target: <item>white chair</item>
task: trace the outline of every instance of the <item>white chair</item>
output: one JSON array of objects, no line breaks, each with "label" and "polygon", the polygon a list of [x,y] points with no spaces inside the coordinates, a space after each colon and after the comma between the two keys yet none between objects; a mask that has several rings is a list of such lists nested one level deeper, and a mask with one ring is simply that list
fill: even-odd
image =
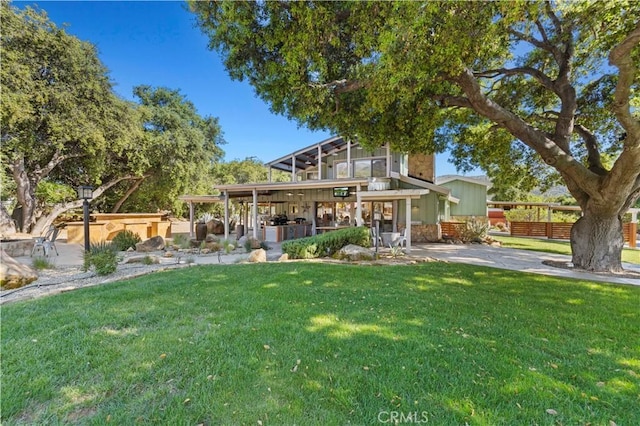
[{"label": "white chair", "polygon": [[376,231],[375,228],[370,228],[370,233],[372,241],[372,245],[375,246],[376,244],[376,240],[378,241],[378,245],[379,247],[383,247],[383,244],[382,239],[380,235],[376,235]]},{"label": "white chair", "polygon": [[403,245],[406,249],[407,240],[406,242],[406,228],[402,230],[399,238],[395,241],[394,240],[394,245],[402,247]]},{"label": "white chair", "polygon": [[55,249],[56,255],[60,255],[57,251],[57,247],[55,246],[55,242],[57,238],[59,233],[59,229],[53,225],[51,225],[43,237],[39,237],[35,238],[34,245],[32,249],[31,256],[32,258],[37,249],[42,249],[44,256],[47,257],[49,256],[52,248]]}]

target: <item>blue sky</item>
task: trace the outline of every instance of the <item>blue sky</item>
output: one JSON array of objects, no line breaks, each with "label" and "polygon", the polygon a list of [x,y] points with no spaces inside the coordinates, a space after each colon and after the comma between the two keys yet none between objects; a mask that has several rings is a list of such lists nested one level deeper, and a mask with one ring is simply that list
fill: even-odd
[{"label": "blue sky", "polygon": [[[217,53],[207,49],[208,40],[195,25],[195,16],[187,11],[185,3],[176,1],[150,2],[38,1],[14,1],[15,6],[36,5],[47,12],[50,19],[58,25],[67,24],[67,32],[97,46],[101,60],[109,70],[116,92],[126,99],[132,99],[132,87],[142,84],[179,89],[196,107],[200,114],[218,117],[227,143],[224,147],[226,161],[253,156],[266,162],[331,136],[328,132],[312,132],[283,117],[271,113],[268,105],[256,97],[252,88],[247,82],[231,81]],[[436,170],[438,175],[456,173],[454,166],[447,162],[447,155],[438,155]]]}]

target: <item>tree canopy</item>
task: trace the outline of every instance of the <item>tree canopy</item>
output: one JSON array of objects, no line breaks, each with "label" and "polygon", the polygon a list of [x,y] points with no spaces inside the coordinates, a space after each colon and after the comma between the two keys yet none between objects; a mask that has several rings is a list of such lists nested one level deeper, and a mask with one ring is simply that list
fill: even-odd
[{"label": "tree canopy", "polygon": [[[185,189],[203,191],[213,163],[221,158],[221,130],[215,118],[199,116],[192,104],[176,91],[139,86],[135,91],[141,103],[126,102],[115,94],[106,68],[99,59],[95,47],[70,35],[50,22],[45,12],[29,8],[19,9],[4,1],[0,6],[2,25],[2,66],[0,72],[3,99],[0,118],[2,178],[10,177],[15,185],[3,185],[2,195],[16,200],[18,213],[18,230],[38,234],[62,212],[81,206],[74,189],[81,185],[93,185],[94,204],[105,210],[117,209],[129,198],[131,207],[146,210],[151,208],[164,209],[176,207],[175,196]],[[3,205],[0,216],[3,226],[12,223]]]},{"label": "tree canopy", "polygon": [[[482,166],[492,178],[513,182],[526,172],[534,185],[545,176],[561,178],[585,214],[572,229],[573,264],[593,270],[619,270],[622,241],[620,217],[640,196],[640,125],[638,121],[638,75],[640,28],[640,3],[633,1],[601,2],[578,1],[564,2],[447,2],[189,2],[212,47],[222,53],[231,77],[248,80],[272,109],[313,129],[328,129],[374,147],[389,141],[395,149],[410,152],[431,152],[452,149],[459,167]],[[608,167],[603,160],[606,155],[614,160]]]}]

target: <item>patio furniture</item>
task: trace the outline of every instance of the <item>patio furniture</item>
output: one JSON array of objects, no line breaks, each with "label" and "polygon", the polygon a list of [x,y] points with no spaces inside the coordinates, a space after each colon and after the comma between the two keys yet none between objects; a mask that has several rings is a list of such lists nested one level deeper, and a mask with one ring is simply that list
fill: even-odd
[{"label": "patio furniture", "polygon": [[44,236],[34,238],[34,245],[31,252],[31,258],[38,249],[42,249],[44,256],[47,257],[49,256],[52,248],[54,249],[57,255],[59,255],[55,242],[57,238],[59,233],[59,229],[52,224],[47,231]]}]

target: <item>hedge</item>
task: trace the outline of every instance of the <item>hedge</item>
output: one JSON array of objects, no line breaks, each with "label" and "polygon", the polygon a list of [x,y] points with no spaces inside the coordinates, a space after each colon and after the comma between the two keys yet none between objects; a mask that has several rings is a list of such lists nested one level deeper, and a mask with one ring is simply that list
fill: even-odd
[{"label": "hedge", "polygon": [[331,256],[345,246],[351,244],[367,247],[371,247],[371,239],[369,229],[365,227],[352,227],[324,233],[315,236],[286,241],[282,243],[282,251],[288,255],[290,259],[307,259],[325,256]]}]

